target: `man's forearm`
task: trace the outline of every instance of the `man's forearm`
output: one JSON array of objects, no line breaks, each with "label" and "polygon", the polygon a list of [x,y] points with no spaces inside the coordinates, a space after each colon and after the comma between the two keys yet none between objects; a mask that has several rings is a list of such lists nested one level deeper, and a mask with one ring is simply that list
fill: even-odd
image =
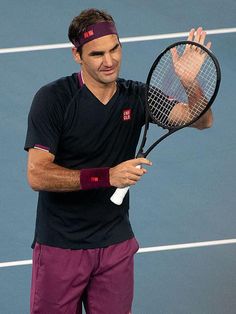
[{"label": "man's forearm", "polygon": [[208,109],[204,115],[194,123],[190,126],[196,128],[200,130],[202,129],[209,128],[212,126],[213,122],[213,115],[211,109]]},{"label": "man's forearm", "polygon": [[[208,101],[203,93],[202,89],[198,81],[197,80],[193,83],[195,84],[184,81],[182,81],[182,84],[185,90],[188,97],[188,102],[189,106],[187,107],[186,107],[188,111],[189,120],[191,120],[200,113],[204,110],[208,103]],[[203,116],[190,126],[199,129],[203,129],[211,127],[213,122],[213,118],[212,111],[209,109]],[[190,85],[191,87],[188,86]]]},{"label": "man's forearm", "polygon": [[[189,102],[189,109],[191,117],[192,115],[191,110],[195,115],[196,113],[197,112],[202,112],[206,106],[207,106],[208,102],[204,94],[203,93],[201,88],[198,82],[197,81],[190,91],[186,86],[186,92],[188,96]],[[213,121],[213,117],[211,109],[209,109],[202,117],[195,122],[192,126],[193,127],[200,129],[208,128],[212,126]]]},{"label": "man's forearm", "polygon": [[80,170],[72,170],[59,166],[54,163],[46,163],[39,165],[31,163],[28,167],[28,177],[29,183],[32,188],[37,191],[65,192],[76,191],[80,189]]},{"label": "man's forearm", "polygon": [[118,187],[124,187],[132,185],[139,181],[142,176],[147,171],[143,168],[140,169],[135,166],[142,164],[145,165],[151,165],[150,161],[144,158],[137,158],[125,161],[111,168],[107,167],[83,169],[79,170],[72,170],[58,165],[54,163],[55,156],[49,152],[45,152],[35,149],[30,149],[28,159],[28,180],[31,188],[37,191],[62,192],[69,192],[83,190],[102,188],[106,188],[111,186]]}]

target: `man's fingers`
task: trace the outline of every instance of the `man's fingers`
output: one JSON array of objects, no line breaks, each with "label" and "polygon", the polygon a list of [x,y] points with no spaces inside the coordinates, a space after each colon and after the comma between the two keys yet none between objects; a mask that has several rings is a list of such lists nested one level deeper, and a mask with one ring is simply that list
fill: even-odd
[{"label": "man's fingers", "polygon": [[204,31],[202,31],[200,35],[199,42],[201,45],[204,45],[205,40],[206,36],[206,32]]},{"label": "man's fingers", "polygon": [[210,49],[211,47],[211,42],[208,42],[206,46],[207,49]]},{"label": "man's fingers", "polygon": [[120,164],[114,167],[110,168],[109,172],[110,178],[110,184],[113,186],[122,188],[123,187],[127,187],[127,186],[136,184],[147,171],[145,168],[142,168],[142,165],[152,165],[151,161],[145,158],[136,158],[138,159],[133,159],[123,162]]},{"label": "man's fingers", "polygon": [[127,179],[130,181],[135,183],[136,182],[140,180],[142,176],[143,172],[141,175],[137,174],[139,175],[133,174],[129,173],[131,174],[129,174]]},{"label": "man's fingers", "polygon": [[177,62],[178,58],[179,60],[179,55],[177,50],[175,46],[174,48],[173,48],[170,50],[172,55],[172,58],[174,63]]},{"label": "man's fingers", "polygon": [[189,33],[187,40],[189,41],[193,41],[195,30],[196,29],[192,28]]},{"label": "man's fingers", "polygon": [[201,38],[202,31],[202,27],[198,27],[195,33],[194,41],[199,43]]},{"label": "man's fingers", "polygon": [[136,166],[144,164],[145,165],[151,166],[152,164],[153,163],[149,160],[145,158],[137,158],[133,160],[133,166]]},{"label": "man's fingers", "polygon": [[139,167],[135,166],[137,167],[132,167],[128,169],[129,176],[130,175],[131,175],[135,176],[140,177],[144,174],[148,172],[147,171],[145,168]]}]

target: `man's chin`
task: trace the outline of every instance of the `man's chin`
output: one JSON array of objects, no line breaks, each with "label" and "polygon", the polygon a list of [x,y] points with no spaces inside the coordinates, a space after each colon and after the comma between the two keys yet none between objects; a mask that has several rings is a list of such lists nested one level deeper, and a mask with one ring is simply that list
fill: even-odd
[{"label": "man's chin", "polygon": [[113,76],[105,77],[104,76],[101,80],[102,83],[107,84],[114,83],[117,79],[117,75]]},{"label": "man's chin", "polygon": [[117,80],[118,76],[118,72],[116,71],[111,72],[107,71],[109,72],[103,72],[101,76],[100,75],[101,81],[102,81],[107,84],[107,83],[111,83]]}]

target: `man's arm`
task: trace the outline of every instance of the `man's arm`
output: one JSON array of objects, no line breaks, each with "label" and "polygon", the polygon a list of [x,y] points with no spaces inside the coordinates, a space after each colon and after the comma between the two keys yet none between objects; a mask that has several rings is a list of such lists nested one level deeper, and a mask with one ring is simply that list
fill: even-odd
[{"label": "man's arm", "polygon": [[213,122],[213,117],[212,110],[210,109],[208,109],[205,114],[194,123],[191,125],[189,126],[200,130],[202,130],[208,128],[210,128],[212,126]]},{"label": "man's arm", "polygon": [[[198,82],[196,80],[194,88],[193,86],[191,90],[188,97],[189,99],[189,105],[188,109],[190,112],[195,110],[198,106],[200,107],[200,111],[206,106],[208,102],[204,95],[200,86]],[[213,123],[213,117],[212,110],[208,109],[205,114],[194,123],[189,126],[196,128],[200,130],[211,127]],[[187,88],[186,86],[186,91],[188,95],[188,92]],[[198,101],[196,104],[196,99],[198,99]]]},{"label": "man's arm", "polygon": [[[27,172],[29,184],[33,190],[39,191],[62,192],[66,192],[77,191],[81,189],[80,178],[80,170],[73,170],[62,167],[54,163],[55,156],[51,153],[32,148],[29,150],[28,157],[28,163]],[[142,164],[151,165],[150,161],[144,158],[138,158],[123,162],[116,166],[109,169],[109,178],[111,186],[118,187],[124,187],[136,184],[141,178],[143,174],[147,172],[145,168],[139,169],[135,166]]]},{"label": "man's arm", "polygon": [[[181,116],[181,119],[187,122],[192,120],[192,110],[193,112],[197,109],[194,109],[199,105],[201,109],[203,105],[204,107],[204,96],[200,87],[201,86],[196,86],[193,92],[193,89],[189,97],[189,105],[187,105],[183,103],[178,103],[174,106],[169,115],[169,120],[174,124],[176,120],[178,124],[178,122]],[[194,123],[189,126],[192,127],[196,128],[200,130],[211,127],[213,123],[213,117],[212,110],[208,109],[203,116]],[[200,103],[195,103],[196,99],[200,99]],[[207,104],[207,99],[205,102],[206,106]]]},{"label": "man's arm", "polygon": [[51,153],[36,149],[31,148],[28,153],[28,165],[27,170],[28,180],[29,184],[33,190],[40,191],[64,192],[75,191],[80,189],[80,179],[78,170],[71,170],[60,166],[54,163],[55,156]]}]

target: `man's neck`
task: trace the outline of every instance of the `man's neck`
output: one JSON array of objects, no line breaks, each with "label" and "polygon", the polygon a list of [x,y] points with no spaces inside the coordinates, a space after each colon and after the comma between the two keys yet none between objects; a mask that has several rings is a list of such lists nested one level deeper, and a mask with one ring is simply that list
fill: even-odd
[{"label": "man's neck", "polygon": [[99,101],[105,105],[109,102],[115,93],[117,89],[117,85],[116,81],[109,83],[101,83],[87,79],[86,74],[85,75],[81,72],[82,81],[86,86],[93,94],[95,97],[99,99]]}]

